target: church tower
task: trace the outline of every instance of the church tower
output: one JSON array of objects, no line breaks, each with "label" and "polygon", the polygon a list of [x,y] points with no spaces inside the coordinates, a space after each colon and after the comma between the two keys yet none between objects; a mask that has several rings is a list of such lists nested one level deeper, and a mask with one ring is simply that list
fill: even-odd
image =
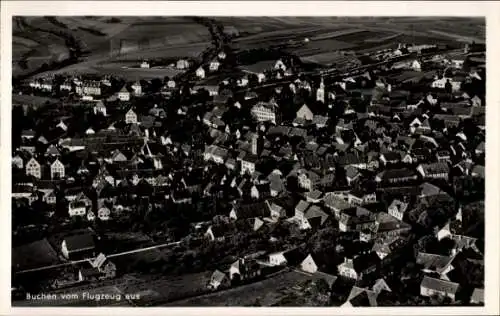
[{"label": "church tower", "polygon": [[321,77],[321,80],[320,85],[316,92],[316,100],[321,102],[324,103],[325,103],[325,89],[323,77]]}]

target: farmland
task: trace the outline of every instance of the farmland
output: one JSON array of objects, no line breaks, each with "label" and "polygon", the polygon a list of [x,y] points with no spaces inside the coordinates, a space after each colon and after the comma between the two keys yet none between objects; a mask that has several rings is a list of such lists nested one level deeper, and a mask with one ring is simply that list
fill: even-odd
[{"label": "farmland", "polygon": [[307,274],[293,271],[279,274],[271,278],[261,281],[206,295],[184,300],[177,301],[167,305],[170,306],[247,306],[254,303],[257,299],[262,306],[270,306],[285,295],[284,291],[293,286],[304,281],[315,278]]},{"label": "farmland", "polygon": [[12,252],[12,262],[16,262],[17,264],[15,268],[21,270],[35,268],[43,266],[55,264],[60,263],[56,252],[45,238],[44,240],[37,241],[30,244],[14,248]]}]

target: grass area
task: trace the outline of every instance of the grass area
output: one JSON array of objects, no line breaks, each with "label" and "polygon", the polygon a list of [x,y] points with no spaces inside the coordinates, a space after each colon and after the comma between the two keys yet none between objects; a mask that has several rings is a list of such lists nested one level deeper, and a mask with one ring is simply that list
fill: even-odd
[{"label": "grass area", "polygon": [[60,262],[57,253],[47,240],[43,239],[29,244],[13,248],[12,253],[12,265],[14,270],[22,270],[36,268],[44,266],[56,264]]},{"label": "grass area", "polygon": [[257,301],[263,306],[270,306],[286,295],[285,291],[297,284],[315,277],[298,272],[292,271],[275,275],[274,277],[250,284],[237,287],[222,291],[193,298],[178,301],[168,304],[168,306],[243,306],[253,304]]},{"label": "grass area", "polygon": [[117,288],[123,293],[139,293],[140,300],[134,301],[135,304],[139,306],[149,306],[159,304],[193,295],[205,293],[207,290],[206,285],[211,275],[211,272],[200,272],[202,273],[188,274],[177,276],[156,276],[144,277],[141,281],[136,283],[122,284],[117,285]]},{"label": "grass area", "polygon": [[37,96],[25,95],[12,94],[12,101],[13,105],[19,104],[23,104],[39,106],[45,105],[47,101],[48,102],[52,104],[59,102],[61,102],[57,99],[48,97]]}]

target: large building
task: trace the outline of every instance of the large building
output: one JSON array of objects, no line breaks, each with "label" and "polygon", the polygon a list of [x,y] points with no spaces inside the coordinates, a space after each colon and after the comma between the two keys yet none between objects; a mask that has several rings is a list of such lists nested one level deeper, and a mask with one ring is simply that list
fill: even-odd
[{"label": "large building", "polygon": [[271,122],[275,124],[277,123],[278,119],[277,109],[277,105],[273,103],[270,103],[260,102],[253,106],[251,110],[252,115],[260,122]]}]

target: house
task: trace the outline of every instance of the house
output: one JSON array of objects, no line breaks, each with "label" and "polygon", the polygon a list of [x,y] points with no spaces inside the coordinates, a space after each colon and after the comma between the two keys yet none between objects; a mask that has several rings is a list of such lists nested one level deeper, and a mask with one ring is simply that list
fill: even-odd
[{"label": "house", "polygon": [[220,66],[220,62],[215,60],[213,61],[211,61],[209,65],[209,71],[213,72],[218,70]]},{"label": "house", "polygon": [[75,200],[75,201],[70,202],[68,205],[68,213],[70,217],[77,216],[84,216],[87,212],[87,206],[84,202]]},{"label": "house", "polygon": [[358,256],[353,259],[345,257],[344,262],[338,265],[337,267],[339,275],[350,279],[359,280],[363,279],[363,277],[372,273],[377,269],[380,262],[379,258],[373,251],[368,254]]},{"label": "house", "polygon": [[300,171],[299,172],[298,179],[298,183],[300,187],[306,190],[310,191],[314,190],[320,179],[321,179],[319,175],[312,171],[306,170],[302,170]]},{"label": "house", "polygon": [[262,218],[263,217],[270,217],[270,210],[266,206],[266,202],[255,202],[257,203],[245,204],[238,204],[240,203],[234,205],[230,212],[229,217],[234,220],[239,219],[246,219],[258,217]]},{"label": "house", "polygon": [[228,155],[228,151],[225,149],[215,145],[210,145],[205,148],[204,156],[204,160],[207,161],[212,161],[216,163],[217,164],[223,164],[226,159]]},{"label": "house", "polygon": [[80,234],[67,237],[62,241],[61,247],[61,251],[63,255],[66,259],[77,257],[90,257],[94,256],[95,247],[94,237],[87,233],[85,234]]},{"label": "house", "polygon": [[300,218],[301,222],[299,223],[301,229],[305,229],[318,228],[324,225],[325,221],[329,218],[328,214],[323,211],[319,206],[315,205],[314,205],[307,209],[307,210],[303,217]]},{"label": "house", "polygon": [[365,288],[361,288],[356,286],[353,286],[345,303],[340,306],[341,308],[364,307],[378,307],[377,299],[378,293],[374,291]]},{"label": "house", "polygon": [[205,237],[206,237],[211,241],[223,241],[225,238],[227,234],[227,228],[225,225],[215,226],[211,225],[211,227],[210,225],[205,233]]},{"label": "house", "polygon": [[347,197],[348,199],[347,200],[349,204],[358,206],[362,205],[376,202],[377,198],[375,192],[369,193],[364,192],[360,190],[353,190],[348,193]]},{"label": "house", "polygon": [[136,124],[138,123],[138,119],[137,114],[133,111],[132,107],[125,115],[125,123],[128,124]]},{"label": "house", "polygon": [[441,279],[447,279],[447,274],[454,269],[452,265],[453,259],[454,261],[454,256],[446,256],[435,254],[419,252],[416,259],[416,263],[421,266],[424,273],[434,273],[439,274]]},{"label": "house", "polygon": [[275,124],[279,123],[278,122],[277,112],[276,105],[275,103],[265,102],[258,102],[257,104],[253,106],[251,110],[251,114],[260,122],[271,122]]},{"label": "house", "polygon": [[229,279],[234,282],[250,280],[257,277],[261,276],[261,270],[260,266],[256,261],[251,259],[240,258],[232,263],[229,270]]},{"label": "house", "polygon": [[142,86],[140,82],[138,81],[134,83],[131,87],[134,94],[134,95],[139,96],[143,95],[142,94]]},{"label": "house", "polygon": [[483,141],[476,147],[475,152],[475,154],[478,156],[484,154],[485,152],[485,142]]},{"label": "house", "polygon": [[241,174],[249,174],[251,175],[255,173],[256,169],[256,164],[258,160],[258,157],[254,156],[256,155],[246,155],[241,160],[241,171],[240,169]]},{"label": "house", "polygon": [[357,168],[354,167],[349,165],[345,169],[346,178],[348,185],[350,185],[359,178],[361,174],[360,173]]},{"label": "house", "polygon": [[195,73],[197,77],[201,79],[205,78],[205,69],[204,71],[203,67],[199,67],[196,71]]},{"label": "house", "polygon": [[176,68],[182,70],[186,69],[190,67],[190,65],[189,61],[184,59],[179,59],[181,60],[178,60],[176,64]]},{"label": "house", "polygon": [[447,179],[448,177],[449,171],[449,167],[447,163],[442,162],[438,162],[436,163],[424,164],[420,164],[417,168],[416,170],[420,173],[423,178],[440,179]]},{"label": "house", "polygon": [[406,182],[416,180],[418,177],[415,171],[411,169],[405,168],[400,168],[396,169],[388,169],[381,172],[376,175],[375,181],[381,183],[388,183],[393,184]]},{"label": "house", "polygon": [[408,209],[409,203],[404,202],[397,199],[394,199],[388,208],[388,214],[392,216],[401,221],[403,220],[404,216],[404,215]]},{"label": "house", "polygon": [[476,288],[475,288],[471,296],[470,301],[471,304],[479,304],[484,305],[484,289]]},{"label": "house", "polygon": [[116,265],[112,262],[102,253],[100,253],[94,260],[90,261],[92,267],[97,269],[102,275],[102,278],[108,279],[113,278],[116,276]]},{"label": "house", "polygon": [[26,163],[26,175],[30,176],[30,175],[36,178],[41,179],[42,172],[40,163],[33,157]]},{"label": "house", "polygon": [[140,64],[140,68],[147,69],[149,69],[151,67],[150,63],[146,60],[145,60]]},{"label": "house", "polygon": [[298,119],[302,119],[306,121],[311,121],[314,119],[314,115],[313,113],[305,103],[296,113],[296,118]]},{"label": "house", "polygon": [[420,292],[421,296],[430,297],[437,295],[445,297],[449,297],[453,302],[460,286],[458,285],[460,284],[444,280],[433,278],[428,276],[424,276],[420,286]]},{"label": "house", "polygon": [[209,289],[216,290],[220,288],[225,288],[230,286],[230,280],[226,274],[218,270],[215,270],[211,277],[208,285],[207,286]]},{"label": "house", "polygon": [[120,91],[118,93],[118,99],[121,101],[130,101],[130,93],[127,88],[125,84]]},{"label": "house", "polygon": [[382,153],[379,158],[380,160],[384,165],[393,164],[399,163],[401,160],[401,154],[397,152],[385,152],[387,153]]},{"label": "house", "polygon": [[282,218],[283,218],[286,216],[286,212],[284,208],[281,206],[280,206],[273,202],[270,203],[267,199],[266,201],[266,205],[269,209],[270,215],[271,218],[275,220]]},{"label": "house", "polygon": [[371,227],[375,222],[375,216],[373,213],[362,207],[358,206],[358,207],[346,209],[340,214],[339,223],[339,230],[343,232],[352,231],[354,230],[359,231]]},{"label": "house", "polygon": [[50,166],[51,179],[61,179],[65,177],[65,167],[59,159],[56,159]]},{"label": "house", "polygon": [[315,273],[318,271],[318,267],[313,258],[310,253],[301,263],[300,265],[300,269],[306,272],[311,273]]},{"label": "house", "polygon": [[471,175],[472,177],[485,179],[485,167],[480,165],[476,165],[472,168],[471,173]]},{"label": "house", "polygon": [[352,208],[352,206],[348,203],[347,203],[345,199],[337,195],[332,192],[327,192],[323,198],[324,206],[331,210],[334,214],[336,219],[340,219],[340,214],[345,210]]}]

